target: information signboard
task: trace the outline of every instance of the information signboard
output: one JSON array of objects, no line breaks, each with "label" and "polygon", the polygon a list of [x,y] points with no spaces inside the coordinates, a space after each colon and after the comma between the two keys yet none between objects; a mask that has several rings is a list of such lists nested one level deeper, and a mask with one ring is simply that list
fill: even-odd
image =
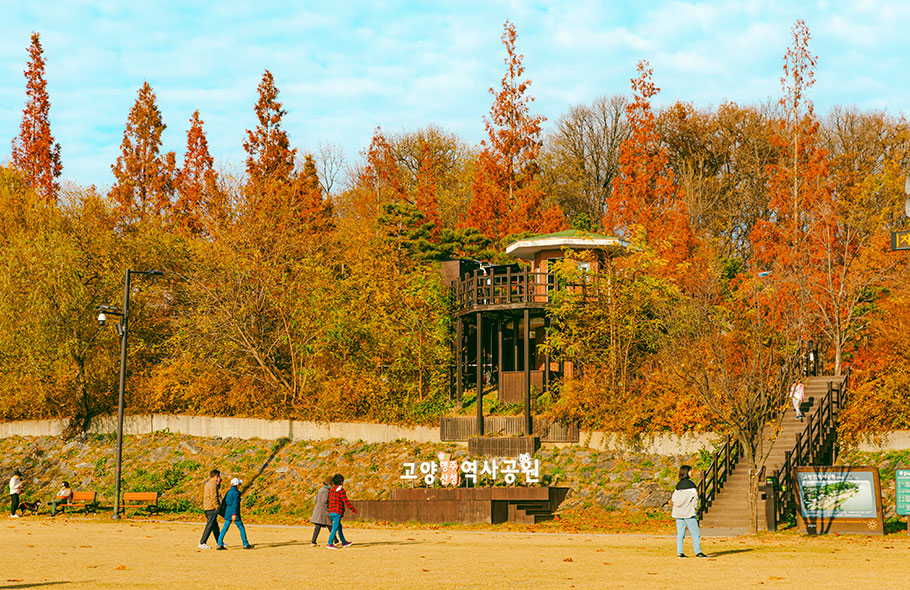
[{"label": "information signboard", "polygon": [[910,469],[896,469],[895,473],[896,485],[896,511],[898,515],[910,515]]},{"label": "information signboard", "polygon": [[800,528],[811,534],[821,534],[831,532],[849,532],[869,534],[884,534],[881,501],[881,492],[878,469],[874,467],[797,467],[797,491],[800,509],[799,520]]}]

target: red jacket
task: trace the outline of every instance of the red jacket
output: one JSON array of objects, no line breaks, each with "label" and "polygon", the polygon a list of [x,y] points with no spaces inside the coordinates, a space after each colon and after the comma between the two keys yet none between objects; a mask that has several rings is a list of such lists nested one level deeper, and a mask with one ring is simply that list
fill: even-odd
[{"label": "red jacket", "polygon": [[345,491],[341,485],[330,487],[328,502],[328,513],[336,513],[343,516],[345,511],[346,506],[351,509],[352,512],[357,513],[356,509],[352,505],[347,496]]}]

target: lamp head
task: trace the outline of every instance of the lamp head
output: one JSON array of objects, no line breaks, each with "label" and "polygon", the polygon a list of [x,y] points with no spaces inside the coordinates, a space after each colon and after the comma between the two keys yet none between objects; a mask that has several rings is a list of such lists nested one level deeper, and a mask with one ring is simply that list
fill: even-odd
[{"label": "lamp head", "polygon": [[102,328],[105,324],[107,319],[106,313],[102,312],[97,316],[97,320],[99,324]]}]

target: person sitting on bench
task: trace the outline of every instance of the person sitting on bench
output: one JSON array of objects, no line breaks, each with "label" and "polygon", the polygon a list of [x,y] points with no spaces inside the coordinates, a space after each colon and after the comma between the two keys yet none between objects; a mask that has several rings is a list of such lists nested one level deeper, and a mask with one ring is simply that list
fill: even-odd
[{"label": "person sitting on bench", "polygon": [[63,482],[62,487],[58,492],[52,503],[53,509],[52,516],[56,516],[58,513],[63,511],[62,505],[66,505],[70,503],[73,495],[69,482]]}]

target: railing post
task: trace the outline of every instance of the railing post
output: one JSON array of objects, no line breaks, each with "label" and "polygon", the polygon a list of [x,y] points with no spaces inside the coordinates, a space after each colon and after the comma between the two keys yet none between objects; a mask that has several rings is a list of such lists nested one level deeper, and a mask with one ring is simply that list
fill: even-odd
[{"label": "railing post", "polygon": [[506,290],[507,296],[506,303],[508,304],[512,303],[512,278],[511,267],[507,267],[506,276]]},{"label": "railing post", "polygon": [[725,480],[729,475],[731,470],[730,465],[730,435],[726,435],[726,441],[724,449],[725,449]]},{"label": "railing post", "polygon": [[713,468],[714,494],[717,495],[718,485],[719,478],[718,477],[719,457],[716,451],[713,455],[714,459],[712,464]]},{"label": "railing post", "polygon": [[814,428],[817,424],[813,419],[813,414],[809,413],[807,420],[808,448],[809,463],[814,465],[815,461],[815,437],[813,432]]}]

